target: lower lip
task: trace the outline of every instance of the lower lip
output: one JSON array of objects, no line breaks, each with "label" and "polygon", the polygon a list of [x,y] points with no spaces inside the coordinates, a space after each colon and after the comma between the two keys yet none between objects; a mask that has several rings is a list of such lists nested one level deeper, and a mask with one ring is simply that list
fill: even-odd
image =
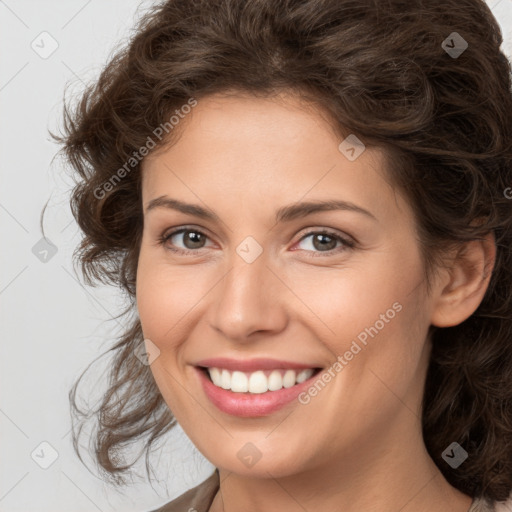
[{"label": "lower lip", "polygon": [[313,374],[310,378],[303,382],[295,385],[289,388],[283,388],[279,390],[256,394],[250,393],[238,393],[215,386],[202,369],[195,367],[200,379],[203,389],[210,400],[218,409],[228,414],[241,417],[258,417],[265,416],[277,411],[298,397],[298,395],[310,386],[312,382],[317,376],[319,372]]}]

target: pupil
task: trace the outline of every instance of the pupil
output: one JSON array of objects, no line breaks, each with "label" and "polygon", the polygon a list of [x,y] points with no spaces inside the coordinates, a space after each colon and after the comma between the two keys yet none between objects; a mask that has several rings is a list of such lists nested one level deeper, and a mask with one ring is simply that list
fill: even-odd
[{"label": "pupil", "polygon": [[194,248],[201,247],[201,236],[199,233],[192,231],[186,231],[186,233],[185,240],[191,243],[193,247],[189,247],[187,243],[186,245],[190,248]]},{"label": "pupil", "polygon": [[[334,249],[336,244],[336,240],[328,235],[323,234],[319,234],[314,237],[313,241],[313,245],[314,245],[316,249]],[[331,243],[329,247],[329,243],[325,244],[325,243],[317,245],[316,241],[325,241],[327,238],[327,243],[330,239]]]}]

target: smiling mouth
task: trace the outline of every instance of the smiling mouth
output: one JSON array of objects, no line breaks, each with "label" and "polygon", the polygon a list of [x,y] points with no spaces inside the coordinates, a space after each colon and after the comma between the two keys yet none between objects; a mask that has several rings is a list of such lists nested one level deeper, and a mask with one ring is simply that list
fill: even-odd
[{"label": "smiling mouth", "polygon": [[285,388],[289,388],[308,380],[317,375],[323,368],[293,369],[285,369],[259,370],[252,372],[233,371],[222,368],[197,366],[197,368],[203,372],[208,380],[218,387],[235,393],[258,394],[275,391]]}]

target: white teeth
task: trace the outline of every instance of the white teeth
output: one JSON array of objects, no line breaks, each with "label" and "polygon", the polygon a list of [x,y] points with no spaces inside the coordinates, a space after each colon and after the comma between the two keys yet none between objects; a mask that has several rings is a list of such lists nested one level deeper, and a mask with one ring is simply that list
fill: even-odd
[{"label": "white teeth", "polygon": [[231,377],[231,384],[230,389],[237,392],[248,392],[248,379],[246,375],[242,372],[238,371],[234,371]]},{"label": "white teeth", "polygon": [[303,370],[297,375],[296,380],[297,383],[301,383],[311,377],[314,372],[314,370]]},{"label": "white teeth", "polygon": [[314,374],[314,369],[305,369],[297,372],[291,369],[284,370],[274,370],[270,372],[259,371],[251,372],[232,371],[212,367],[207,369],[214,384],[219,387],[236,392],[242,393],[247,392],[255,394],[264,393],[268,391],[276,391],[282,388],[289,388],[310,378]]},{"label": "white teeth", "polygon": [[268,391],[268,381],[263,371],[257,371],[250,374],[249,379],[249,383],[248,390],[252,393],[263,393]]},{"label": "white teeth", "polygon": [[273,391],[281,389],[283,386],[283,380],[280,372],[275,370],[269,375],[268,380],[268,390]]},{"label": "white teeth", "polygon": [[292,387],[296,382],[296,375],[294,370],[287,370],[283,378],[283,386],[286,388]]},{"label": "white teeth", "polygon": [[230,389],[231,385],[231,376],[228,370],[224,369],[223,368],[221,375],[221,377],[219,385],[224,389]]},{"label": "white teeth", "polygon": [[209,368],[208,370],[211,378],[215,385],[220,386],[221,374],[220,370],[217,368]]}]

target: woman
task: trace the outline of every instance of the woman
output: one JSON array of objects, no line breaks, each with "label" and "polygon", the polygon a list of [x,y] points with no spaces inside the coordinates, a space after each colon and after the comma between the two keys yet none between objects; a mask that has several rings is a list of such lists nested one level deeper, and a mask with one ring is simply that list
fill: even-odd
[{"label": "woman", "polygon": [[122,463],[120,448],[146,435],[147,448],[178,422],[195,445],[216,468],[208,480],[159,509],[211,511],[342,510],[474,512],[491,510],[512,491],[512,200],[512,108],[510,64],[499,48],[502,38],[498,24],[482,0],[435,1],[293,0],[170,0],[154,7],[141,21],[132,40],[114,56],[75,109],[65,108],[64,150],[79,179],[72,198],[73,212],[85,236],[77,254],[88,283],[99,281],[120,285],[130,300],[126,330],[114,346],[109,389],[97,410],[96,456],[100,467],[120,484],[131,465]]}]

